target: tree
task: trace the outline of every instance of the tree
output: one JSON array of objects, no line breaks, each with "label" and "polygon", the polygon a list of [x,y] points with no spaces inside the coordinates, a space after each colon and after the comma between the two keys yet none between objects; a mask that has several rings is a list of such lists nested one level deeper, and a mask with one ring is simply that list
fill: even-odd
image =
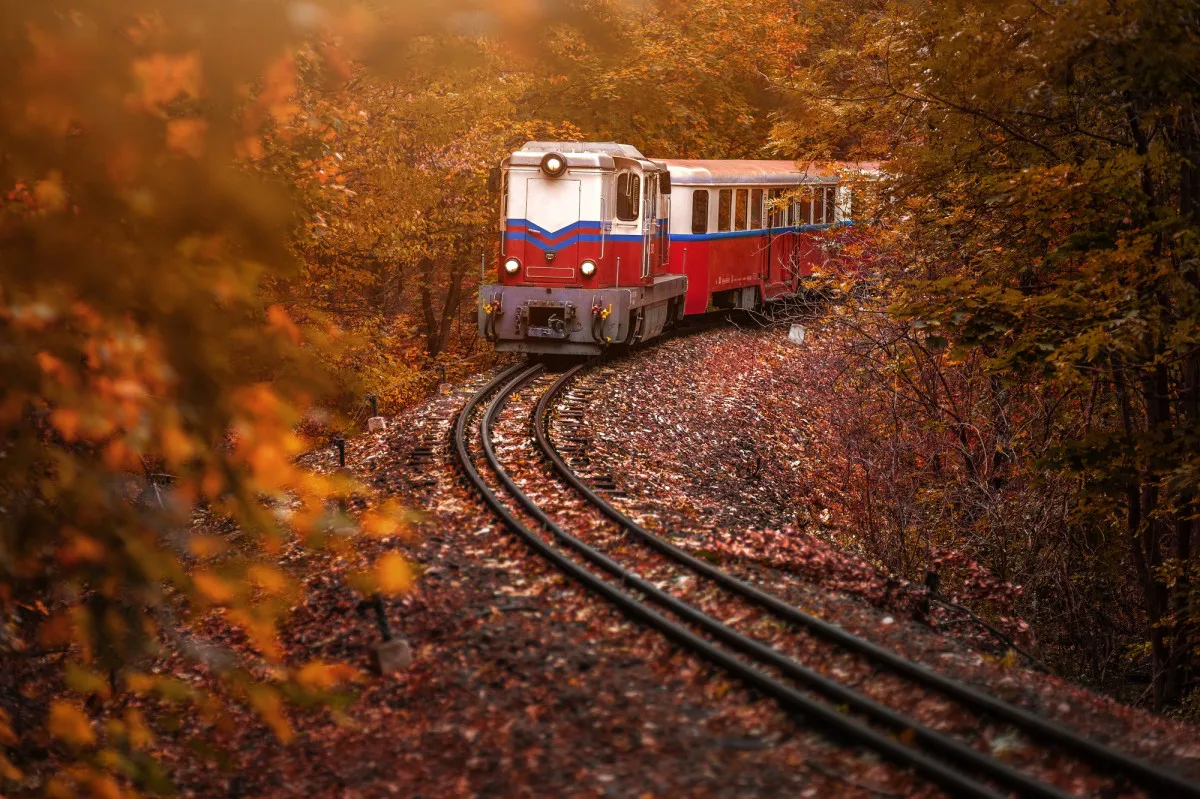
[{"label": "tree", "polygon": [[[1195,664],[1197,615],[1195,529],[1200,404],[1197,153],[1197,82],[1189,66],[1197,61],[1198,11],[1192,3],[1128,1],[1052,5],[994,2],[904,5],[859,4],[826,11],[813,6],[810,23],[835,43],[800,71],[804,79],[791,84],[798,108],[776,134],[799,151],[818,153],[837,141],[843,155],[888,156],[884,237],[898,237],[911,254],[899,263],[909,281],[892,312],[917,327],[924,346],[955,361],[981,358],[1000,413],[1012,419],[1044,392],[1060,398],[1045,428],[1055,446],[1035,468],[1075,477],[1079,492],[1070,505],[1069,525],[1106,553],[1119,544],[1123,569],[1137,581],[1146,620],[1156,707],[1180,699]],[[1018,441],[1014,455],[1031,458],[1031,450]]]}]

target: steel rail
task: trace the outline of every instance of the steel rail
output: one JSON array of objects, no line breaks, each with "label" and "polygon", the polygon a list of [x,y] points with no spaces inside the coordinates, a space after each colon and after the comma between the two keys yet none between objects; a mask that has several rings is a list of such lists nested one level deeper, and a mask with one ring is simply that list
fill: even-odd
[{"label": "steel rail", "polygon": [[[681,625],[665,617],[565,555],[524,524],[485,481],[474,462],[467,445],[467,426],[476,409],[488,395],[496,393],[481,419],[480,430],[485,460],[504,487],[528,509],[537,507],[515,483],[497,459],[491,439],[491,423],[513,393],[535,377],[543,368],[539,365],[522,370],[518,366],[499,375],[465,404],[455,424],[454,450],[467,478],[486,503],[525,543],[567,575],[610,602],[628,616],[657,630],[670,640],[739,678],[747,685],[776,700],[782,706],[821,725],[847,739],[866,746],[895,763],[913,769],[954,796],[996,799],[1005,795],[935,759],[869,727],[750,666]],[[598,564],[606,560],[610,568],[629,575],[628,584],[654,588],[550,522],[548,526],[557,541],[583,554],[590,552]],[[544,513],[534,513],[540,520],[547,519]]]},{"label": "steel rail", "polygon": [[[559,539],[590,561],[619,579],[623,585],[635,588],[677,616],[700,628],[728,646],[775,668],[790,678],[819,692],[828,698],[891,728],[897,734],[910,733],[915,742],[955,762],[969,767],[1026,796],[1047,799],[1068,799],[1069,795],[953,738],[928,728],[917,721],[804,666],[770,646],[740,633],[645,579],[563,531],[536,503],[517,487],[505,485],[526,510]],[[540,419],[536,410],[532,421],[536,428]]]},{"label": "steel rail", "polygon": [[965,706],[1011,724],[1042,740],[1056,745],[1105,772],[1134,779],[1141,786],[1174,797],[1200,799],[1200,786],[1164,769],[1083,736],[1035,713],[976,689],[851,633],[832,623],[803,611],[683,550],[635,522],[597,493],[570,468],[549,438],[547,425],[549,404],[587,364],[581,364],[563,373],[539,399],[533,418],[534,432],[539,449],[551,463],[556,473],[612,521],[648,546],[772,612],[777,617],[800,625],[847,650],[864,656],[913,681],[943,693]]}]

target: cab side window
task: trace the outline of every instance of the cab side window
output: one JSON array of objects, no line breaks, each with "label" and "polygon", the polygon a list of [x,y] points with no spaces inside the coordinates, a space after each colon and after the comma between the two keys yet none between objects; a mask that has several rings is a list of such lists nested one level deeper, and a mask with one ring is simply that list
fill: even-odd
[{"label": "cab side window", "polygon": [[720,189],[719,194],[718,225],[718,232],[727,232],[731,230],[731,222],[733,202],[733,191],[730,189]]},{"label": "cab side window", "polygon": [[641,195],[641,184],[638,176],[632,173],[626,172],[618,175],[617,182],[617,216],[620,221],[632,222],[638,220]]},{"label": "cab side window", "polygon": [[787,226],[787,214],[786,205],[782,205],[780,201],[783,194],[783,189],[770,189],[767,195],[767,199],[769,207],[768,214],[769,226],[773,229],[779,228]]},{"label": "cab side window", "polygon": [[692,193],[692,215],[691,232],[694,234],[706,234],[708,230],[709,206],[709,190],[694,190]]}]

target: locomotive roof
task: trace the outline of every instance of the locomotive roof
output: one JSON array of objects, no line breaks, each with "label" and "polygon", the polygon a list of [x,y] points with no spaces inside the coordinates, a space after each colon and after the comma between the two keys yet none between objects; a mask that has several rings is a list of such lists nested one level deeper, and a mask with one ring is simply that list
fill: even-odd
[{"label": "locomotive roof", "polygon": [[663,168],[646,159],[635,147],[613,142],[529,142],[507,159],[512,166],[538,166],[545,155],[549,153],[556,153],[562,156],[570,167],[575,168],[611,170],[615,168],[617,158],[637,161],[645,168],[652,170]]},{"label": "locomotive roof", "polygon": [[527,142],[521,150],[540,153],[547,153],[554,152],[565,155],[575,153],[595,153],[640,160],[647,160],[638,149],[630,145],[621,144],[614,142],[538,142]]},{"label": "locomotive roof", "polygon": [[668,168],[673,185],[770,185],[789,186],[804,183],[834,183],[840,173],[848,170],[872,172],[878,170],[878,163],[830,162],[800,166],[798,162],[785,160],[722,160],[648,159],[634,146],[613,142],[530,141],[506,160],[512,166],[538,166],[546,153],[561,154],[572,168],[614,169],[614,158],[636,160],[649,170]]},{"label": "locomotive roof", "polygon": [[836,182],[839,174],[845,170],[862,171],[874,171],[878,169],[878,164],[836,162],[801,167],[796,161],[774,160],[694,160],[668,159],[662,162],[668,166],[673,185],[755,184],[760,185],[793,185],[801,183],[815,183]]}]

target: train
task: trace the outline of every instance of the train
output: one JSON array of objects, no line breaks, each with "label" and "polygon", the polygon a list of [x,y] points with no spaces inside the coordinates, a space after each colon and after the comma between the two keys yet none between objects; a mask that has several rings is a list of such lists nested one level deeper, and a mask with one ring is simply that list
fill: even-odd
[{"label": "train", "polygon": [[870,171],[874,166],[839,164],[803,169],[794,161],[750,160],[661,160],[646,158],[632,145],[609,142],[530,142],[503,160],[490,178],[501,199],[501,234],[496,283],[481,286],[478,313],[479,332],[499,350],[543,355],[594,355],[613,345],[632,345],[652,340],[687,316],[727,309],[750,309],[797,294],[823,257],[821,232],[853,225],[851,191],[843,179],[848,170]]}]

